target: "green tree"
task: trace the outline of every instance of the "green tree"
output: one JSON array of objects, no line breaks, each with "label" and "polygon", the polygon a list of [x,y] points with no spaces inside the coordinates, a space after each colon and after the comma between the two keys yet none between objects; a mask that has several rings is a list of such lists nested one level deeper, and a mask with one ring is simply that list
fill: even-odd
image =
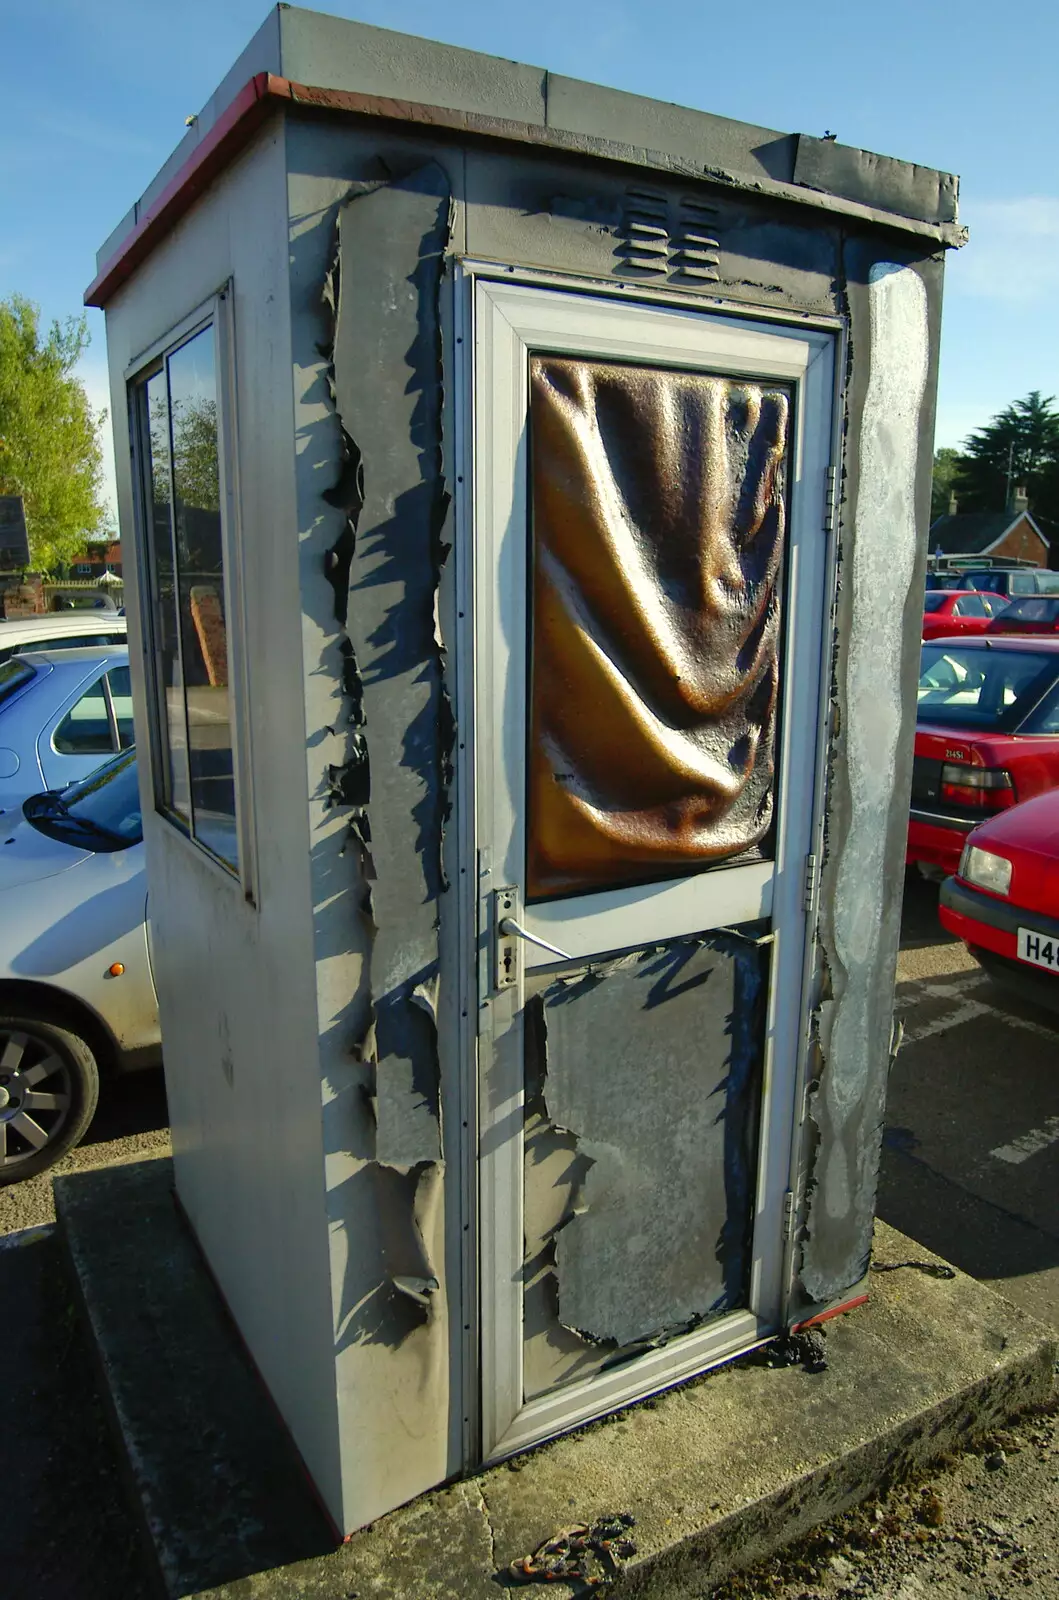
[{"label": "green tree", "polygon": [[956,470],[954,486],[961,511],[1002,511],[1007,507],[1009,488],[1025,487],[1030,510],[1054,518],[1059,512],[1055,497],[1059,467],[1059,412],[1055,410],[1054,397],[1043,397],[1037,390],[996,414],[988,424],[970,435]]},{"label": "green tree", "polygon": [[932,481],[931,512],[931,522],[948,513],[950,497],[954,491],[954,482],[961,458],[959,451],[951,447],[943,447],[935,451]]},{"label": "green tree", "polygon": [[105,414],[94,417],[83,384],[73,372],[90,339],[83,317],[54,323],[46,336],[41,333],[39,308],[20,294],[0,302],[0,493],[23,496],[30,541],[31,561],[34,568],[48,573],[80,552],[86,537],[106,527],[101,495],[102,458],[99,431]]},{"label": "green tree", "polygon": [[219,510],[218,422],[216,399],[202,397],[173,404],[173,465],[177,496],[184,505],[210,511]]}]

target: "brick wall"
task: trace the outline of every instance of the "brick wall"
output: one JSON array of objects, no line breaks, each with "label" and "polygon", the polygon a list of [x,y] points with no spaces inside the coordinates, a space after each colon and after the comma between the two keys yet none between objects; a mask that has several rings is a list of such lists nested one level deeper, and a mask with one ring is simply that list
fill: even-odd
[{"label": "brick wall", "polygon": [[21,576],[4,581],[0,576],[0,619],[11,620],[44,613],[46,609],[42,580],[38,575],[28,574],[23,581]]},{"label": "brick wall", "polygon": [[1048,548],[1036,532],[1026,517],[1022,517],[997,545],[990,548],[988,554],[995,558],[1010,558],[1029,559],[1042,566],[1048,566]]}]

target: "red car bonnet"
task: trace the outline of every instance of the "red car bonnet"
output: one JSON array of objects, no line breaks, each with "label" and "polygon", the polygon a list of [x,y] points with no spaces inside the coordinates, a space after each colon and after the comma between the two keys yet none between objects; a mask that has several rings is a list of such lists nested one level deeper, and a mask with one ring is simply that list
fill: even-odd
[{"label": "red car bonnet", "polygon": [[1053,789],[979,825],[969,837],[971,845],[1004,857],[1012,863],[1012,883],[1006,899],[1012,905],[1050,917],[1059,917],[1059,789]]}]

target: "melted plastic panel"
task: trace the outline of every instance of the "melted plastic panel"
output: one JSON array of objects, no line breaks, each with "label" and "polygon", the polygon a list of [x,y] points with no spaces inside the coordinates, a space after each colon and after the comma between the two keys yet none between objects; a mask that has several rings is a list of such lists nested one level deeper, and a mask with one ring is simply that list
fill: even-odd
[{"label": "melted plastic panel", "polygon": [[541,356],[531,362],[533,617],[527,894],[530,899],[632,883],[729,858],[764,841],[772,822],[789,410],[786,392],[746,381],[685,372]]},{"label": "melted plastic panel", "polygon": [[745,1305],[748,1280],[767,984],[767,947],[718,935],[639,952],[548,985],[527,1006],[525,1163],[525,1386],[527,1398]]},{"label": "melted plastic panel", "polygon": [[885,1100],[901,897],[887,894],[887,880],[903,862],[907,789],[895,800],[895,777],[913,740],[902,685],[902,662],[919,656],[918,610],[906,616],[917,556],[916,476],[921,449],[930,449],[922,415],[928,388],[930,338],[927,290],[914,267],[876,261],[867,273],[870,350],[859,441],[860,473],[856,496],[851,555],[842,563],[850,613],[845,638],[842,774],[848,787],[848,819],[825,878],[825,942],[833,994],[818,1009],[817,1024],[822,1062],[809,1110],[819,1131],[800,1277],[810,1300],[822,1304],[842,1296],[868,1270]]}]

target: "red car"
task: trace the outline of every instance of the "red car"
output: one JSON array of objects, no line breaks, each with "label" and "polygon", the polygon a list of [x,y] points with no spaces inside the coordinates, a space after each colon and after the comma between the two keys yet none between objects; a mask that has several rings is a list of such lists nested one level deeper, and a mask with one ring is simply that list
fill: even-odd
[{"label": "red car", "polygon": [[980,821],[1059,785],[1059,637],[991,635],[926,642],[922,647],[907,862],[947,873],[956,871],[967,833]]},{"label": "red car", "polygon": [[962,939],[987,972],[998,982],[1059,1011],[1059,792],[1058,788],[1026,802],[976,828],[965,843],[958,872],[942,884],[939,912],[942,925]]},{"label": "red car", "polygon": [[1059,596],[1034,595],[1015,599],[987,624],[985,631],[989,633],[1048,634],[1059,634]]},{"label": "red car", "polygon": [[970,590],[936,590],[925,593],[922,639],[981,633],[1007,608],[1007,601],[1001,596]]}]

